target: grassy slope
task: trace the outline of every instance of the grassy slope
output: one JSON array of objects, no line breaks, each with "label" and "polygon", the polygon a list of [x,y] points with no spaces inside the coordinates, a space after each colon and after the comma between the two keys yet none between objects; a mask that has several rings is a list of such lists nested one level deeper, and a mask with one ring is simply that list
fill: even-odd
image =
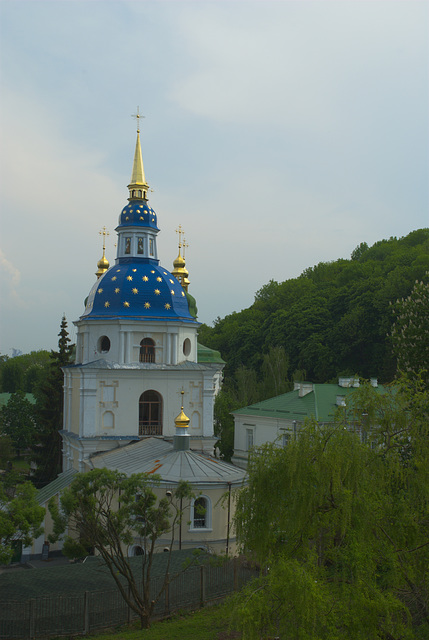
[{"label": "grassy slope", "polygon": [[227,602],[221,605],[208,607],[192,613],[174,616],[170,619],[154,623],[149,630],[134,629],[121,631],[114,633],[104,634],[88,637],[88,640],[130,640],[182,640],[190,638],[201,640],[239,640],[242,635],[229,629],[229,606]]}]

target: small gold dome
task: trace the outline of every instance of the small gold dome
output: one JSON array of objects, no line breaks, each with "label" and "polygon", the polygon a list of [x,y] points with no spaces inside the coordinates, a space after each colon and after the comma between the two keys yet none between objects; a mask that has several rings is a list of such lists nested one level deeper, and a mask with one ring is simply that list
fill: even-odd
[{"label": "small gold dome", "polygon": [[175,418],[175,424],[176,428],[185,428],[189,426],[190,420],[185,414],[182,405],[181,409],[181,413]]},{"label": "small gold dome", "polygon": [[185,261],[181,254],[179,253],[178,257],[174,260],[173,265],[174,267],[179,269],[184,267],[185,265]]}]

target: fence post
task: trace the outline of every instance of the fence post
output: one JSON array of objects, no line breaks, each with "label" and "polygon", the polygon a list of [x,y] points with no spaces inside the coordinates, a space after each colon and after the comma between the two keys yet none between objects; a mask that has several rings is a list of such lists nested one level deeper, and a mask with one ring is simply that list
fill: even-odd
[{"label": "fence post", "polygon": [[166,576],[165,600],[165,615],[169,615],[170,611],[170,600],[169,596],[170,596],[169,590],[170,584],[169,577],[169,573],[167,573]]},{"label": "fence post", "polygon": [[85,590],[84,595],[84,633],[85,635],[89,634],[90,630],[90,626],[89,619],[90,619],[89,612],[89,592]]},{"label": "fence post", "polygon": [[29,636],[30,640],[32,640],[35,636],[35,608],[36,600],[32,597],[29,602]]},{"label": "fence post", "polygon": [[131,619],[131,608],[129,604],[129,602],[131,598],[131,589],[129,584],[128,586],[128,594],[127,613],[127,623],[129,626]]},{"label": "fence post", "polygon": [[233,559],[233,587],[234,591],[237,591],[238,589],[238,564],[237,559],[235,556]]},{"label": "fence post", "polygon": [[200,568],[200,607],[204,607],[205,603],[205,567],[202,565]]}]

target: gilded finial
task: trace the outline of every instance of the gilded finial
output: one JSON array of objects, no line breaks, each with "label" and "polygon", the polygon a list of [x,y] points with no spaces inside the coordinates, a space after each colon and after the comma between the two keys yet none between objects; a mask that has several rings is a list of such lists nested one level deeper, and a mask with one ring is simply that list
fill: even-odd
[{"label": "gilded finial", "polygon": [[107,231],[105,226],[100,230],[98,234],[103,236],[103,253],[102,258],[98,261],[97,265],[98,269],[95,275],[96,275],[98,279],[109,269],[109,263],[105,256],[105,240],[106,236],[109,236],[109,232]]}]

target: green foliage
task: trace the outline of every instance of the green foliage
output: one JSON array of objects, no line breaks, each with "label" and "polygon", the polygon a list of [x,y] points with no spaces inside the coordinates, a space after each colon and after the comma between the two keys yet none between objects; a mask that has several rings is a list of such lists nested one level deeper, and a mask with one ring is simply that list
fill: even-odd
[{"label": "green foliage", "polygon": [[5,356],[0,357],[0,392],[15,393],[19,391],[27,393],[37,394],[37,391],[43,379],[49,365],[49,353],[43,349],[38,351],[33,351],[28,354],[19,355],[12,358]]},{"label": "green foliage", "polygon": [[19,541],[26,545],[31,544],[32,540],[40,535],[42,531],[40,526],[44,516],[44,509],[37,504],[36,497],[36,491],[34,487],[30,482],[19,484],[15,491],[11,493],[5,491],[4,487],[0,482],[0,564],[7,564],[13,556],[13,543]]},{"label": "green foliage", "polygon": [[[49,539],[54,542],[67,529],[63,551],[68,557],[81,557],[87,555],[90,549],[94,549],[101,555],[113,577],[123,598],[135,613],[140,617],[142,628],[149,626],[154,606],[164,592],[170,578],[169,574],[170,560],[177,526],[181,523],[183,501],[190,501],[193,495],[189,484],[181,481],[174,492],[167,492],[164,498],[157,498],[153,489],[159,478],[142,474],[133,474],[128,477],[123,473],[106,469],[97,469],[86,473],[79,474],[61,496],[60,508],[55,499],[51,500],[49,506],[54,522],[54,533]],[[152,562],[157,539],[169,533],[169,556],[164,581],[158,593],[153,597],[150,592]],[[137,540],[143,549],[141,575],[143,587],[140,592],[137,586],[138,579],[132,572],[127,556],[127,547]]]},{"label": "green foliage", "polygon": [[417,281],[408,297],[397,300],[393,307],[395,319],[391,333],[394,351],[398,364],[398,369],[410,376],[423,375],[429,385],[429,332],[428,328],[429,314],[429,283]]},{"label": "green foliage", "polygon": [[19,457],[21,451],[27,448],[33,443],[36,436],[36,412],[35,405],[25,398],[25,394],[21,391],[12,394],[9,399],[6,405],[1,408],[0,413],[0,432],[10,437]]},{"label": "green foliage", "polygon": [[38,487],[42,487],[56,478],[62,467],[62,444],[59,432],[63,425],[63,375],[62,368],[70,363],[73,350],[67,331],[67,321],[63,315],[59,334],[58,351],[52,351],[49,355],[50,363],[43,382],[38,389],[37,398],[37,420],[39,428],[35,445],[33,449],[33,458],[36,468],[34,475],[34,482]]},{"label": "green foliage", "polygon": [[289,358],[288,376],[297,369],[305,369],[308,381],[327,382],[336,377],[339,372],[361,375],[368,378],[375,375],[382,381],[391,381],[395,374],[395,363],[387,335],[391,331],[392,317],[390,303],[409,295],[416,279],[422,279],[429,268],[429,229],[420,229],[403,238],[393,238],[375,243],[371,248],[362,242],[354,251],[351,260],[340,259],[329,263],[321,263],[305,270],[300,277],[279,283],[272,280],[256,293],[253,305],[249,308],[216,320],[213,327],[204,327],[204,344],[220,351],[227,363],[225,378],[232,377],[240,366],[255,370],[258,381],[262,372],[263,356],[272,348],[282,347]]},{"label": "green foliage", "polygon": [[291,390],[292,386],[287,377],[288,371],[289,359],[283,348],[278,346],[269,348],[269,352],[263,355],[259,381],[256,370],[248,368],[242,365],[237,368],[233,377],[226,380],[221,390],[215,399],[214,410],[214,431],[218,439],[217,446],[223,459],[230,462],[234,451],[234,420],[231,412],[237,409]]},{"label": "green foliage", "polygon": [[237,615],[248,638],[258,638],[263,634],[294,638],[426,638],[429,631],[429,583],[427,571],[429,564],[429,392],[421,383],[413,384],[404,380],[383,397],[368,384],[353,393],[353,401],[338,424],[322,427],[309,423],[295,440],[285,447],[267,445],[251,454],[248,469],[248,486],[241,491],[237,501],[236,524],[238,539],[247,553],[251,552],[264,569],[258,581],[247,588],[237,604]]}]

